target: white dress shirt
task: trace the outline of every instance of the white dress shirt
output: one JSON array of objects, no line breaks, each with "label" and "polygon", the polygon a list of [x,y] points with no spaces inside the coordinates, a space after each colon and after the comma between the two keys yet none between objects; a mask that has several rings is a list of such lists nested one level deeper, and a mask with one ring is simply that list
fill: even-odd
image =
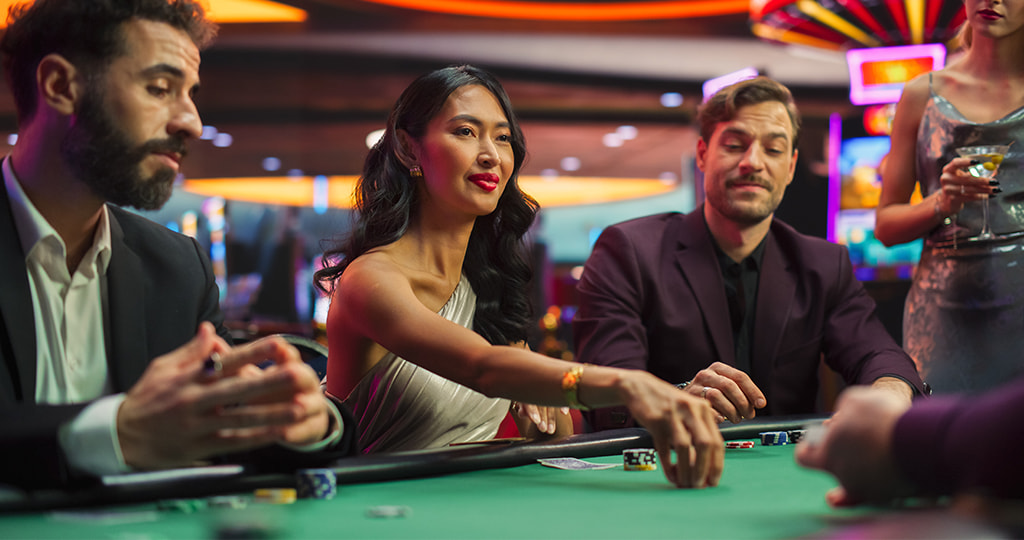
[{"label": "white dress shirt", "polygon": [[[117,413],[125,394],[110,394],[112,387],[109,375],[104,328],[107,316],[106,274],[111,254],[110,217],[104,204],[92,244],[73,274],[67,271],[67,249],[63,240],[27,197],[16,177],[9,157],[2,162],[4,183],[11,206],[13,218],[24,253],[33,306],[37,353],[36,402],[50,404],[78,403],[92,401],[75,419],[61,429],[58,439],[72,469],[99,476],[132,471],[124,462],[116,429]],[[284,445],[299,451],[317,451],[340,440],[344,429],[342,418],[334,403],[328,400],[328,408],[333,419],[333,431],[322,441],[303,446]]]},{"label": "white dress shirt", "polygon": [[106,397],[92,403],[61,431],[60,442],[71,466],[80,471],[98,475],[129,471],[121,455],[116,430],[116,414],[124,395],[107,396],[111,390],[104,337],[105,305],[105,278],[111,251],[109,217],[105,205],[91,246],[73,274],[68,272],[66,261],[67,250],[64,241],[26,196],[7,157],[2,166],[5,187],[11,206],[13,218],[23,250],[32,300],[35,328],[37,368],[35,398],[37,403],[58,404],[87,402]]}]

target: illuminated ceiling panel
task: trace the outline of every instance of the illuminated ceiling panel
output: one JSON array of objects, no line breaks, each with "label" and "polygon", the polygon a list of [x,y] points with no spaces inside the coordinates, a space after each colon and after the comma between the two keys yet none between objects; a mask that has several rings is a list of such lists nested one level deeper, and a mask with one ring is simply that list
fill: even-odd
[{"label": "illuminated ceiling panel", "polygon": [[219,23],[288,22],[304,22],[307,17],[306,11],[267,0],[207,0],[209,18]]},{"label": "illuminated ceiling panel", "polygon": [[[308,16],[304,10],[267,0],[206,0],[200,3],[208,7],[209,18],[220,24],[233,23],[297,22],[304,22]],[[6,25],[6,15],[11,6],[24,3],[26,0],[0,0],[0,11],[3,15],[0,19],[0,26]]]},{"label": "illuminated ceiling panel", "polygon": [[964,21],[963,2],[958,0],[751,0],[750,15],[753,33],[764,39],[836,49],[843,49],[948,42],[954,37],[960,24]]},{"label": "illuminated ceiling panel", "polygon": [[[656,179],[561,177],[554,179],[524,175],[519,178],[521,189],[535,198],[544,207],[605,203],[661,195],[679,187]],[[314,179],[309,177],[253,177],[244,178],[189,179],[184,181],[182,189],[188,192],[206,196],[218,196],[230,200],[272,204],[282,204],[301,207],[312,206],[315,198]],[[356,176],[330,176],[326,196],[329,207],[347,209],[353,206],[352,194],[357,180]]]},{"label": "illuminated ceiling panel", "polygon": [[737,14],[748,12],[749,0],[695,0],[571,2],[513,1],[489,0],[361,0],[368,3],[429,12],[493,18],[559,21],[626,21],[672,19]]}]

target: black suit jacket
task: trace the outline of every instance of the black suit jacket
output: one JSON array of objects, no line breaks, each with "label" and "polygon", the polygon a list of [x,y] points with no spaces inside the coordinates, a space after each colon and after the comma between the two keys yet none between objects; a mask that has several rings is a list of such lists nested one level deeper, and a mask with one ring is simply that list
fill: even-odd
[{"label": "black suit jacket", "polygon": [[[112,249],[107,275],[108,319],[105,323],[108,366],[115,393],[127,391],[140,377],[151,360],[181,346],[193,337],[202,321],[212,322],[221,336],[230,341],[218,303],[218,291],[209,259],[195,240],[109,204]],[[15,227],[6,190],[0,188],[0,366],[0,445],[4,455],[0,463],[0,482],[35,487],[63,485],[75,480],[66,466],[57,439],[58,428],[80,412],[84,405],[41,405],[35,403],[36,343],[33,310],[23,252]],[[294,460],[283,459],[280,464],[311,460],[322,461],[326,455],[305,455],[272,448],[275,461],[287,454],[294,454]],[[343,454],[353,449],[354,442],[349,429],[344,440],[337,448]]]},{"label": "black suit jacket", "polygon": [[[713,241],[703,221],[703,207],[689,214],[670,213],[636,219],[607,228],[597,242],[577,286],[580,305],[572,326],[579,362],[649,371],[672,384],[687,381],[715,361],[735,366],[733,337],[724,287]],[[771,224],[760,272],[751,349],[751,378],[766,395],[768,405],[762,414],[798,414],[815,412],[820,357],[849,383],[869,383],[883,375],[901,376],[922,392],[924,387],[913,363],[875,317],[875,304],[855,277],[845,247],[801,234],[777,219]],[[630,420],[622,409],[603,409],[587,414],[591,427],[598,430],[627,426]]]}]

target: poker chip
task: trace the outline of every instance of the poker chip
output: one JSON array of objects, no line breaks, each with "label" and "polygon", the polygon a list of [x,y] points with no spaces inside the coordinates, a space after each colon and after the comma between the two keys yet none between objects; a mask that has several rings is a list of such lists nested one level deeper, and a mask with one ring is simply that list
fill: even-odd
[{"label": "poker chip", "polygon": [[788,436],[786,431],[773,431],[771,432],[763,432],[759,433],[761,439],[762,445],[769,446],[779,446],[788,444]]},{"label": "poker chip", "polygon": [[189,514],[204,510],[207,506],[207,502],[202,499],[169,499],[159,501],[157,505],[157,509],[164,510],[175,511]]},{"label": "poker chip", "polygon": [[247,507],[248,501],[246,497],[240,496],[215,496],[207,499],[208,507],[215,508],[242,509]]},{"label": "poker chip", "polygon": [[804,437],[807,431],[803,429],[799,429],[797,430],[791,430],[787,432],[788,438],[790,443],[797,443],[801,441]]},{"label": "poker chip", "polygon": [[648,471],[657,469],[657,457],[655,449],[643,448],[627,449],[623,450],[623,455],[624,469],[628,471]]},{"label": "poker chip", "polygon": [[366,514],[368,517],[381,519],[394,518],[403,518],[411,515],[411,510],[408,506],[394,505],[379,505],[370,507],[366,510]]},{"label": "poker chip", "polygon": [[725,446],[728,449],[745,449],[752,448],[756,445],[754,441],[747,440],[745,441],[726,441]]},{"label": "poker chip", "polygon": [[319,469],[305,469],[299,470],[296,476],[297,484],[297,494],[299,498],[333,499],[336,493],[336,475],[332,469],[317,468]]},{"label": "poker chip", "polygon": [[276,504],[290,504],[295,502],[297,498],[297,493],[295,489],[287,488],[278,488],[274,489],[267,488],[254,490],[254,501],[261,503]]}]

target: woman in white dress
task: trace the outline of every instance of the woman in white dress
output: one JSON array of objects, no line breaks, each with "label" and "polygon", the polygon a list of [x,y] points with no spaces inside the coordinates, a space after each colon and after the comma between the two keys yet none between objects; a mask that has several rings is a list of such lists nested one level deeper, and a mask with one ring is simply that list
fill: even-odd
[{"label": "woman in white dress", "polygon": [[488,73],[470,65],[440,69],[417,79],[402,94],[391,113],[384,136],[369,152],[357,191],[357,221],[346,240],[324,254],[325,267],[316,278],[333,296],[327,324],[329,351],[327,391],[348,401],[359,421],[360,439],[366,451],[423,448],[492,437],[511,400],[541,405],[527,407],[525,415],[540,433],[566,433],[569,419],[565,409],[625,405],[652,434],[667,478],[680,487],[716,486],[722,470],[724,446],[716,424],[717,416],[707,403],[645,372],[583,365],[535,354],[522,346],[530,323],[526,286],[532,273],[522,254],[522,238],[535,218],[537,203],[518,189],[517,176],[525,156],[524,138],[503,87]]}]

